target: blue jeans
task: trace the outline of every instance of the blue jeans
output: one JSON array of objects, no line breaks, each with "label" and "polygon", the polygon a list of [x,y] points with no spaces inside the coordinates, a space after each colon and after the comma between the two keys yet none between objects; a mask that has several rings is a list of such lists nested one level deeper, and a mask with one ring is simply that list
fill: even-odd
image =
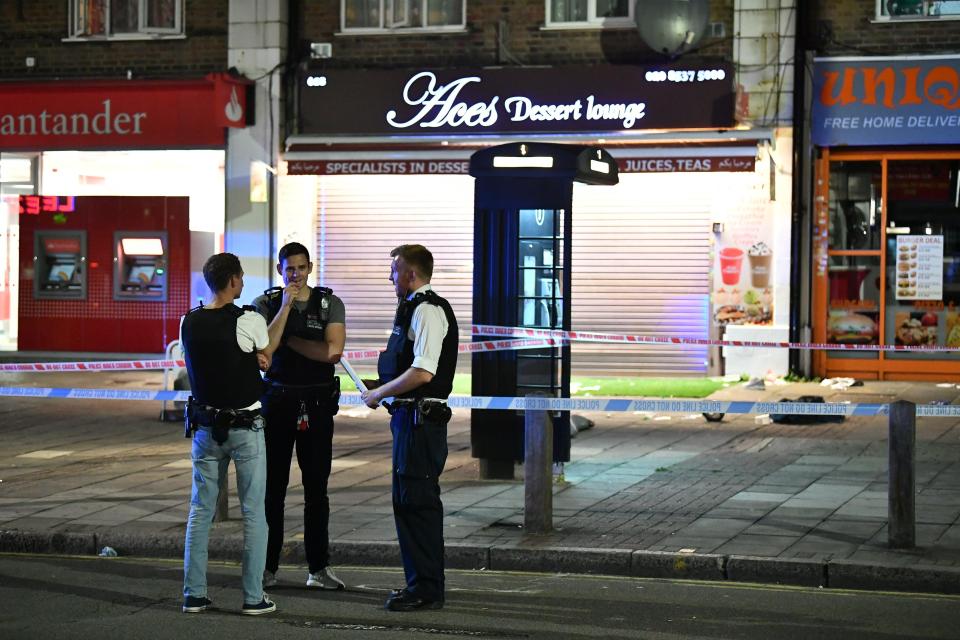
[{"label": "blue jeans", "polygon": [[244,547],[242,561],[242,580],[245,604],[259,604],[263,598],[262,579],[266,555],[267,529],[264,508],[266,476],[266,460],[262,418],[258,417],[252,429],[230,429],[228,438],[223,445],[217,445],[209,429],[201,428],[195,432],[192,445],[193,481],[191,504],[186,530],[183,592],[185,596],[207,597],[207,582],[206,578],[209,530],[215,513],[219,490],[219,478],[222,471],[225,476],[230,459],[234,461],[237,480],[237,490],[244,522]]}]

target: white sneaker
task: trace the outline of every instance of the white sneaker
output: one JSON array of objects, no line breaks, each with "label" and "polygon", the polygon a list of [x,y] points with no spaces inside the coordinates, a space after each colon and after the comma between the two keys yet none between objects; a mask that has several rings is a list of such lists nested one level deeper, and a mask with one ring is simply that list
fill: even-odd
[{"label": "white sneaker", "polygon": [[278,582],[275,573],[268,570],[265,570],[263,574],[262,584],[263,588],[267,588],[275,586]]},{"label": "white sneaker", "polygon": [[328,565],[316,573],[308,573],[306,584],[309,587],[314,587],[326,590],[341,590],[345,589],[345,583],[338,578]]}]

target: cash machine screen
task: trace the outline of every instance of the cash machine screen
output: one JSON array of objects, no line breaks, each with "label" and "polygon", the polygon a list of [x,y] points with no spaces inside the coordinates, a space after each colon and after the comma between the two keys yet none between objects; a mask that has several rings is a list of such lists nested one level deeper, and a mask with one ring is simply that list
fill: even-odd
[{"label": "cash machine screen", "polygon": [[64,283],[71,282],[76,268],[76,264],[72,262],[56,262],[51,265],[47,280],[52,283]]},{"label": "cash machine screen", "polygon": [[152,265],[135,265],[131,267],[128,276],[127,281],[132,284],[138,284],[147,285],[151,283],[153,279],[156,267]]}]

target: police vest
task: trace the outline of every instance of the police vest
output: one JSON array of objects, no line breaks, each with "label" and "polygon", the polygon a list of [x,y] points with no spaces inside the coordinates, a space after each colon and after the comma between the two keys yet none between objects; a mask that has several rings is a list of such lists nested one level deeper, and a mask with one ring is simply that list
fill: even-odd
[{"label": "police vest", "polygon": [[237,343],[237,321],[246,311],[230,303],[218,309],[195,308],[186,314],[181,327],[182,344],[193,397],[200,403],[219,408],[243,409],[258,401],[263,391],[263,381],[260,373],[255,350],[250,352],[244,352]]},{"label": "police vest", "polygon": [[[286,338],[294,336],[316,341],[323,341],[329,319],[332,290],[324,287],[313,287],[304,312],[300,312],[295,305],[291,306],[284,329],[281,345],[273,355],[271,366],[266,376],[275,383],[300,385],[324,383],[334,381],[335,365],[310,359],[298,353],[285,344]],[[282,290],[267,290],[269,315],[268,324],[275,318],[282,305]]]},{"label": "police vest", "polygon": [[378,374],[381,384],[386,383],[398,377],[412,365],[414,358],[414,341],[408,338],[409,331],[415,309],[421,304],[430,304],[441,307],[445,315],[448,323],[448,333],[444,336],[437,370],[431,381],[399,397],[433,398],[446,399],[452,390],[458,352],[458,325],[454,314],[447,300],[439,296],[432,290],[417,294],[412,300],[402,301],[398,308],[392,335],[385,350],[380,356],[378,362]]}]

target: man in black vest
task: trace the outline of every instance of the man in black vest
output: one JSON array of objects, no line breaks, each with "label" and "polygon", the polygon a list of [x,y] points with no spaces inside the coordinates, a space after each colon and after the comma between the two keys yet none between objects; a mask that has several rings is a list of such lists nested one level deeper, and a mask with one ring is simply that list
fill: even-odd
[{"label": "man in black vest", "polygon": [[212,604],[207,595],[206,569],[209,531],[218,499],[220,473],[233,459],[236,470],[238,494],[243,513],[244,547],[242,561],[242,579],[244,595],[243,614],[257,615],[276,611],[276,606],[262,591],[262,577],[267,537],[264,511],[265,465],[263,423],[259,410],[263,384],[260,371],[269,365],[270,355],[266,323],[259,314],[233,305],[243,290],[243,272],[238,258],[229,252],[209,257],[203,268],[204,278],[214,295],[214,300],[206,306],[193,309],[182,319],[180,336],[193,395],[187,405],[187,437],[192,437],[193,487],[185,541],[183,612],[194,613],[206,610]]},{"label": "man in black vest", "polygon": [[270,349],[276,349],[267,376],[267,385],[263,401],[267,454],[266,515],[269,533],[263,582],[265,587],[275,584],[284,535],[284,509],[292,456],[295,447],[304,491],[304,543],[308,567],[307,586],[331,590],[343,589],[345,585],[329,567],[329,501],[327,492],[332,460],[333,416],[338,412],[339,380],[334,374],[345,344],[345,313],[342,301],[327,288],[308,286],[307,279],[313,268],[307,248],[298,243],[289,243],[279,250],[277,271],[283,278],[284,288],[269,290],[253,302],[269,325]]},{"label": "man in black vest", "polygon": [[434,292],[430,284],[433,270],[433,256],[423,245],[403,245],[392,250],[391,278],[399,303],[392,335],[378,362],[378,380],[369,382],[362,398],[368,407],[375,408],[386,398],[394,397],[389,406],[393,439],[392,466],[392,496],[396,527],[407,586],[392,592],[384,607],[392,612],[442,608],[444,602],[444,552],[442,526],[443,506],[440,497],[439,478],[447,458],[447,426],[451,413],[446,401],[452,389],[458,351],[458,325],[449,303]]}]

